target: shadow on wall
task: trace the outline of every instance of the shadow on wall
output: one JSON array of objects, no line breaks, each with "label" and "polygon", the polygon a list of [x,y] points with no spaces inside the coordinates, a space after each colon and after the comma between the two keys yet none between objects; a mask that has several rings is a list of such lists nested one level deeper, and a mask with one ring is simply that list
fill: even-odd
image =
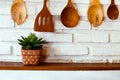
[{"label": "shadow on wall", "polygon": [[50,51],[49,47],[45,46],[43,46],[42,54],[40,59],[41,60],[39,61],[44,63],[45,62]]}]

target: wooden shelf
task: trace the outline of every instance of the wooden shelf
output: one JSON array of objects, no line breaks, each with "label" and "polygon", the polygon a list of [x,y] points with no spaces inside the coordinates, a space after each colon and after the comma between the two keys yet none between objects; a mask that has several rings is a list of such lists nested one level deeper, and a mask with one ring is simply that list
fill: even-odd
[{"label": "wooden shelf", "polygon": [[71,63],[73,64],[69,63],[47,63],[41,64],[37,66],[25,66],[20,62],[0,62],[0,70],[51,70],[49,71],[54,70],[60,71],[63,70],[69,70],[67,71],[76,70],[120,70],[120,64],[116,64],[104,63]]}]

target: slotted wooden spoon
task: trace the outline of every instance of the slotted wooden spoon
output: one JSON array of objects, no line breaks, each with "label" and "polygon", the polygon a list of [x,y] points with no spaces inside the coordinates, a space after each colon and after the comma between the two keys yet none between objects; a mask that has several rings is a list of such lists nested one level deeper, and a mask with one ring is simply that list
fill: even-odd
[{"label": "slotted wooden spoon", "polygon": [[104,15],[103,8],[99,1],[100,0],[92,0],[88,8],[87,14],[88,20],[92,26],[93,25],[95,27],[99,26],[102,22],[103,20]]},{"label": "slotted wooden spoon", "polygon": [[12,5],[11,8],[11,14],[12,20],[13,20],[15,24],[16,22],[18,26],[19,25],[23,23],[26,19],[27,15],[27,10],[25,4],[23,0],[14,0]]},{"label": "slotted wooden spoon", "polygon": [[44,0],[44,4],[42,9],[38,14],[35,20],[34,25],[34,29],[35,31],[44,32],[54,32],[54,26],[52,16],[47,7],[47,0]]},{"label": "slotted wooden spoon", "polygon": [[63,24],[65,26],[69,28],[75,27],[78,23],[80,18],[79,19],[79,15],[77,11],[73,5],[71,0],[68,0],[68,2],[66,6],[63,10],[60,17],[61,21]]},{"label": "slotted wooden spoon", "polygon": [[111,3],[107,11],[107,14],[110,19],[113,20],[117,19],[119,15],[119,11],[116,5],[115,4],[114,0],[111,0]]}]

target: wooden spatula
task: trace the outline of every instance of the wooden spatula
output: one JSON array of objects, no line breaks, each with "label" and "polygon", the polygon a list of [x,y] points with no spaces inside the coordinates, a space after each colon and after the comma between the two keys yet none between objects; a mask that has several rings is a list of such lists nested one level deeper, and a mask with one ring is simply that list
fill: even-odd
[{"label": "wooden spatula", "polygon": [[52,16],[47,7],[47,0],[44,0],[44,4],[42,9],[38,14],[35,20],[34,25],[34,30],[40,32],[54,32],[54,26]]},{"label": "wooden spatula", "polygon": [[103,8],[99,1],[100,0],[92,0],[89,6],[87,14],[88,20],[92,26],[93,25],[95,27],[97,27],[102,23],[104,15]]},{"label": "wooden spatula", "polygon": [[114,0],[111,0],[111,3],[107,11],[107,14],[110,19],[113,20],[117,19],[119,15],[119,11],[116,5],[115,4]]},{"label": "wooden spatula", "polygon": [[69,28],[75,27],[78,23],[80,18],[78,12],[75,8],[71,0],[68,0],[68,2],[66,6],[63,10],[60,17],[61,17],[61,21],[63,24],[65,26]]},{"label": "wooden spatula", "polygon": [[27,15],[27,10],[25,4],[23,0],[14,0],[12,5],[11,8],[11,16],[15,24],[16,22],[17,24],[18,25],[19,25],[23,23],[26,19]]}]

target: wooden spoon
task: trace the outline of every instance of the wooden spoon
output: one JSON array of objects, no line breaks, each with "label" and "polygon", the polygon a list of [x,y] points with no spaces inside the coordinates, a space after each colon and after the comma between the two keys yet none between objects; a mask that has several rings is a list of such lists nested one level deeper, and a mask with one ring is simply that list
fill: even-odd
[{"label": "wooden spoon", "polygon": [[11,16],[14,22],[18,24],[16,25],[19,25],[23,23],[26,19],[27,15],[27,10],[23,0],[14,0],[12,5],[11,8]]},{"label": "wooden spoon", "polygon": [[111,0],[111,3],[107,11],[107,14],[110,19],[113,20],[117,19],[119,15],[119,11],[116,5],[115,4],[114,0]]},{"label": "wooden spoon", "polygon": [[87,14],[88,20],[92,26],[93,25],[95,27],[99,26],[102,22],[103,20],[104,15],[103,8],[100,3],[99,0],[92,0],[89,6]]},{"label": "wooden spoon", "polygon": [[47,0],[44,0],[44,4],[42,9],[38,14],[35,20],[34,27],[35,32],[36,31],[43,32],[54,32],[54,26],[51,13],[49,11],[46,4],[47,4]]},{"label": "wooden spoon", "polygon": [[63,10],[60,17],[61,19],[61,23],[62,21],[63,25],[69,28],[75,27],[78,23],[79,19],[79,16],[77,11],[73,5],[71,0],[68,0],[68,2],[66,6]]}]

